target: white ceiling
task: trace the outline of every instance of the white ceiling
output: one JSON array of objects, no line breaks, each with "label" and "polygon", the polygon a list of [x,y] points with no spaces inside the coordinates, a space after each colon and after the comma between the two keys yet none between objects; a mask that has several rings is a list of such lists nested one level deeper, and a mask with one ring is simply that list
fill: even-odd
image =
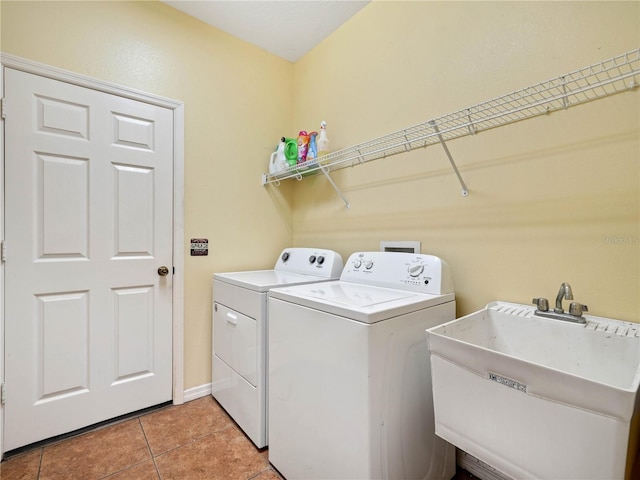
[{"label": "white ceiling", "polygon": [[178,0],[163,2],[183,12],[291,62],[295,62],[365,6],[371,0]]}]

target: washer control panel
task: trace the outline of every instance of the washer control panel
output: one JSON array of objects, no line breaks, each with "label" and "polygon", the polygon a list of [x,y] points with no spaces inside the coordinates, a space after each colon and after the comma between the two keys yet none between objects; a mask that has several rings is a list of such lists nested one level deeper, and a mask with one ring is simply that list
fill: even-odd
[{"label": "washer control panel", "polygon": [[275,265],[274,270],[284,271],[310,275],[326,278],[337,278],[341,273],[343,266],[343,261],[341,255],[335,251],[307,248],[288,248],[283,251]]},{"label": "washer control panel", "polygon": [[392,252],[358,252],[351,255],[345,265],[340,280],[343,281],[433,294],[453,293],[453,286],[448,265],[443,260],[436,256],[410,253]]}]

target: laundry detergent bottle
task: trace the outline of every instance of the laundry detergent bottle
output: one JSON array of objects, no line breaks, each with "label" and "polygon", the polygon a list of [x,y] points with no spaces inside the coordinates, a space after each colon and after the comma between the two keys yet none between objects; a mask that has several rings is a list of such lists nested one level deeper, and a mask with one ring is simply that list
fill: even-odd
[{"label": "laundry detergent bottle", "polygon": [[291,138],[285,138],[285,155],[287,162],[290,167],[296,165],[298,160],[298,154],[297,139]]},{"label": "laundry detergent bottle", "polygon": [[269,167],[269,173],[272,174],[277,172],[283,170],[287,169],[289,165],[285,156],[285,137],[282,137],[280,142],[277,146],[275,151],[271,155]]}]

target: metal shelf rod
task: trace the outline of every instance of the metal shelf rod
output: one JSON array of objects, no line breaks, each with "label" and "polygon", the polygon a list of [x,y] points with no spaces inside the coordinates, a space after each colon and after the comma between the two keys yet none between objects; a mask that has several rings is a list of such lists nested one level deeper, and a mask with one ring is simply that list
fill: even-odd
[{"label": "metal shelf rod", "polygon": [[320,168],[321,171],[325,176],[334,189],[340,197],[345,204],[345,208],[349,210],[350,206],[348,200],[346,199],[341,191],[335,183],[331,177],[328,172],[328,169],[324,168]]},{"label": "metal shelf rod", "polygon": [[468,196],[469,193],[465,183],[462,178],[451,154],[442,136],[439,131],[438,125],[432,120],[432,125],[439,139],[455,173],[461,185],[462,189],[462,196]]}]

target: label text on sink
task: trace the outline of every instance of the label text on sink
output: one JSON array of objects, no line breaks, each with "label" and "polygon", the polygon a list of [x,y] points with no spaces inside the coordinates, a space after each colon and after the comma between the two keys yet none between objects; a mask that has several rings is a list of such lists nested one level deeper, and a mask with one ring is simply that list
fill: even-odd
[{"label": "label text on sink", "polygon": [[489,380],[496,382],[503,385],[520,391],[527,394],[527,386],[517,381],[497,374],[489,371],[488,376]]}]

